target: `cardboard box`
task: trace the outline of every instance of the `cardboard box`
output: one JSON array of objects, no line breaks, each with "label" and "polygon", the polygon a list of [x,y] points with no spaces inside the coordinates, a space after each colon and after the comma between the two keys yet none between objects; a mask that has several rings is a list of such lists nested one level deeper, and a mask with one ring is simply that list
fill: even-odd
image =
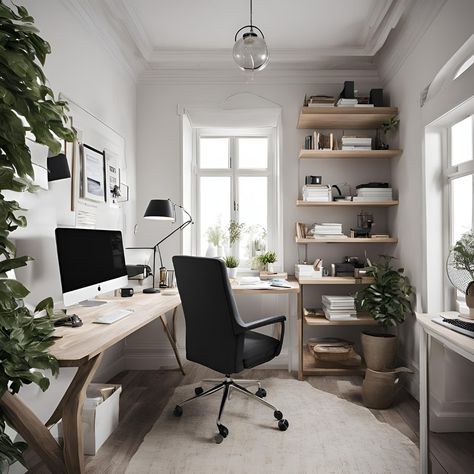
[{"label": "cardboard box", "polygon": [[91,455],[95,455],[98,450],[117,427],[119,422],[119,402],[122,389],[121,385],[107,384],[91,384],[88,388],[86,401],[85,401],[82,415],[84,442],[84,454]]}]

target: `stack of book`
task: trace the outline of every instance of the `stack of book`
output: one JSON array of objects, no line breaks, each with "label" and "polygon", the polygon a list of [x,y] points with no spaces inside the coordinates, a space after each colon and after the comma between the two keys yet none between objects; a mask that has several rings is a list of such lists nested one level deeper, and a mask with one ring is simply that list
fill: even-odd
[{"label": "stack of book", "polygon": [[304,201],[321,202],[330,202],[332,199],[331,187],[327,185],[304,185],[302,191],[302,196]]},{"label": "stack of book", "polygon": [[372,138],[368,137],[346,136],[342,136],[342,150],[351,150],[364,151],[368,151],[372,149]]},{"label": "stack of book", "polygon": [[355,107],[358,103],[358,102],[357,98],[340,98],[337,102],[337,106],[340,107]]},{"label": "stack of book", "polygon": [[341,238],[343,239],[348,237],[342,233],[342,224],[336,223],[315,223],[308,232],[308,237],[326,239]]},{"label": "stack of book", "polygon": [[331,96],[320,95],[316,95],[314,96],[310,96],[307,106],[310,107],[334,107],[336,101],[335,97]]},{"label": "stack of book", "polygon": [[357,196],[353,196],[353,201],[390,201],[393,199],[392,188],[384,187],[378,187],[380,188],[372,187],[368,187],[366,188],[359,188],[357,192]]},{"label": "stack of book", "polygon": [[354,298],[350,296],[344,296],[322,295],[322,308],[326,318],[329,320],[350,320],[357,319],[357,317]]}]

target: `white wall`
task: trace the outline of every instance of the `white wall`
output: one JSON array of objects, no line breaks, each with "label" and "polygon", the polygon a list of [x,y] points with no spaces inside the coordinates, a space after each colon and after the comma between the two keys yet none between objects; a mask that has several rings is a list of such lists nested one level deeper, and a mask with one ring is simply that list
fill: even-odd
[{"label": "white wall", "polygon": [[[417,310],[425,311],[429,308],[426,288],[429,275],[424,265],[423,256],[426,249],[421,226],[424,221],[423,196],[423,157],[424,127],[429,123],[424,123],[420,106],[420,94],[445,64],[473,33],[474,15],[474,2],[470,0],[447,0],[443,5],[425,33],[419,40],[408,45],[404,43],[410,23],[421,20],[414,16],[405,19],[389,38],[388,44],[380,51],[378,59],[381,73],[386,79],[383,87],[390,95],[392,103],[399,107],[400,112],[399,143],[404,152],[401,158],[393,162],[392,175],[394,186],[399,189],[400,204],[394,214],[394,227],[399,239],[397,251],[400,260],[417,291]],[[444,353],[444,349],[438,348],[432,352],[438,361],[434,367],[434,389],[439,399],[434,401],[439,405],[438,420],[444,417],[446,426],[450,423],[448,411],[455,417],[469,418],[471,429],[474,425],[473,407],[461,402],[474,399],[472,379],[467,376],[473,371],[471,365],[453,355]],[[408,364],[418,368],[418,341],[415,320],[411,319],[404,324],[401,330],[402,353]],[[394,65],[402,49],[406,57],[400,67],[394,70]],[[417,377],[412,377],[411,392],[418,397]],[[443,255],[433,254],[428,258],[443,259]],[[435,10],[444,2],[432,3]],[[471,82],[470,94],[474,96],[474,87]],[[459,414],[459,405],[462,405],[463,415]],[[436,427],[442,429],[442,421]],[[463,385],[460,380],[467,381]]]},{"label": "white wall", "polygon": [[[55,93],[62,92],[114,129],[126,140],[127,177],[132,193],[131,201],[123,208],[125,222],[135,222],[134,192],[135,188],[135,140],[136,90],[134,80],[118,61],[104,48],[103,43],[74,16],[60,0],[34,1],[20,1],[35,19],[42,36],[51,43],[52,53],[47,59],[45,72]],[[35,195],[18,196],[20,201],[27,209],[28,227],[15,232],[12,236],[16,241],[19,253],[33,256],[35,260],[26,271],[18,271],[16,276],[32,290],[30,301],[34,304],[44,297],[51,296],[57,301],[60,297],[59,275],[55,256],[54,229],[69,205],[70,179],[51,184],[49,191],[41,191]],[[28,401],[28,405],[44,420],[48,418],[72,377],[74,369],[62,370],[58,380],[53,380],[50,389],[44,394],[34,387],[25,387],[22,391],[22,397]],[[106,357],[98,376],[108,378],[114,371],[121,370],[119,365],[111,366],[112,361],[116,362],[121,357],[122,347],[116,347]],[[133,225],[125,229],[125,242],[131,243],[133,236]]]}]

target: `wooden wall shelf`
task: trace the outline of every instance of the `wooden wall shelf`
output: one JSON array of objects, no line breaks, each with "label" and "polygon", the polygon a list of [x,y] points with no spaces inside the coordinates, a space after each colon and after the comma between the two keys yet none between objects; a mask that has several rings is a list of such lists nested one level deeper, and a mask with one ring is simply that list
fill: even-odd
[{"label": "wooden wall shelf", "polygon": [[368,158],[381,159],[398,157],[402,154],[402,150],[398,149],[361,151],[357,150],[313,150],[301,149],[298,158],[301,159],[347,159]]},{"label": "wooden wall shelf", "polygon": [[341,320],[339,321],[329,320],[324,317],[313,317],[305,316],[304,319],[306,324],[312,326],[360,326],[377,325],[378,323],[374,318],[366,314],[358,315],[357,319],[351,320]]},{"label": "wooden wall shelf", "polygon": [[315,239],[311,238],[301,238],[295,237],[296,244],[308,244],[331,243],[336,243],[340,244],[349,243],[360,243],[371,244],[390,243],[394,244],[398,242],[398,239],[390,237],[388,238],[337,238],[329,239],[319,238]]},{"label": "wooden wall shelf", "polygon": [[354,108],[356,107],[336,107],[318,108],[302,107],[299,116],[297,128],[302,129],[373,129],[381,127],[382,123],[386,120],[394,116],[398,115],[398,108],[394,107]]},{"label": "wooden wall shelf", "polygon": [[302,200],[297,200],[296,205],[299,207],[326,207],[330,206],[337,207],[365,207],[369,206],[372,207],[386,207],[395,206],[399,204],[399,200],[383,201],[351,201],[341,200],[329,202],[308,201]]},{"label": "wooden wall shelf", "polygon": [[358,367],[335,367],[336,363],[330,362],[316,362],[315,358],[311,355],[307,349],[304,349],[303,356],[303,376],[308,375],[364,375],[366,366],[363,364]]}]

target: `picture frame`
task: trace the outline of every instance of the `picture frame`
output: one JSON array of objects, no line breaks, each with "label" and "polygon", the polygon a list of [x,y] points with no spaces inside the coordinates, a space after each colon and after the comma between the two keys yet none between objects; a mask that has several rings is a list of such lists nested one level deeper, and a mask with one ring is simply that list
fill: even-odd
[{"label": "picture frame", "polygon": [[35,142],[33,134],[31,137],[27,135],[25,142],[30,151],[32,164],[34,175],[33,183],[45,191],[49,189],[48,177],[47,160],[49,152],[49,148],[46,146]]},{"label": "picture frame", "polygon": [[82,144],[81,148],[82,164],[82,178],[81,197],[97,202],[105,202],[107,193],[106,191],[105,170],[105,158],[104,153],[86,144]]},{"label": "picture frame", "polygon": [[121,195],[117,198],[117,202],[125,202],[129,201],[129,186],[124,183],[120,183],[120,191]]},{"label": "picture frame", "polygon": [[116,159],[108,157],[107,153],[105,153],[105,169],[106,191],[106,202],[116,202],[117,198],[114,193],[114,189],[120,188],[120,169]]}]

